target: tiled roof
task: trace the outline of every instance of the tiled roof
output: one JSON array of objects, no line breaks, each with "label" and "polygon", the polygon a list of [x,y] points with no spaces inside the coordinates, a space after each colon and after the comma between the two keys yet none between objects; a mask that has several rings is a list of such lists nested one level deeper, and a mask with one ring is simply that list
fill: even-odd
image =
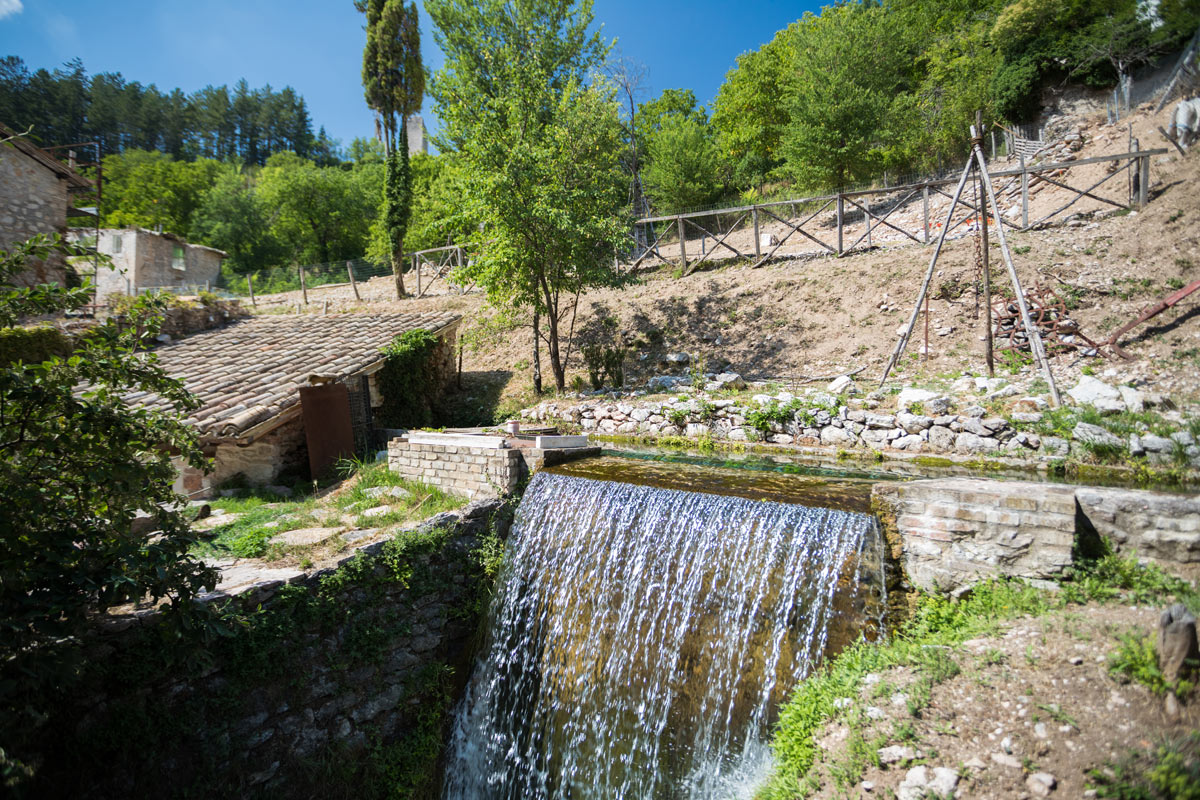
[{"label": "tiled roof", "polygon": [[[198,398],[203,406],[187,419],[207,439],[235,437],[299,404],[299,387],[308,385],[311,374],[339,379],[362,372],[381,359],[380,350],[398,335],[420,327],[435,333],[459,321],[459,314],[435,312],[425,313],[348,314],[259,316],[232,323],[224,328],[197,334],[155,350],[160,365]],[[164,404],[159,396],[145,393],[126,396],[126,401],[148,408]]]},{"label": "tiled roof", "polygon": [[67,181],[71,186],[81,189],[89,189],[93,187],[92,181],[84,177],[26,138],[0,123],[0,139],[7,139],[5,144],[18,150]]}]

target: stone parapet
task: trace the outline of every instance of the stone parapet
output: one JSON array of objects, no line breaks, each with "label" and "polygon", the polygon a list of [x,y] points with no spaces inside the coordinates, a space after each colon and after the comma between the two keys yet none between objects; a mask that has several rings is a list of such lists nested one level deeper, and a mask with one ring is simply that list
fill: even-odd
[{"label": "stone parapet", "polygon": [[1080,487],[1075,494],[1081,513],[1095,531],[1107,540],[1114,551],[1148,559],[1177,572],[1182,572],[1193,578],[1200,577],[1200,496],[1195,496],[1095,487]]}]

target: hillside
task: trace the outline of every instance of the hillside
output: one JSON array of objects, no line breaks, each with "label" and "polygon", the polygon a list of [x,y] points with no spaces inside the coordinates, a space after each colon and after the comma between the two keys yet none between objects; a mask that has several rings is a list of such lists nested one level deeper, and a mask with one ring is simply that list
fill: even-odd
[{"label": "hillside", "polygon": [[[908,319],[932,249],[914,244],[891,244],[841,258],[808,254],[771,262],[757,270],[740,260],[677,279],[666,266],[643,270],[629,287],[588,292],[582,299],[576,328],[585,335],[609,326],[632,349],[625,373],[631,383],[668,369],[660,361],[666,353],[689,353],[710,371],[728,368],[749,378],[793,380],[834,375],[865,367],[864,376],[877,379],[895,344],[897,327]],[[1194,190],[1200,162],[1171,153],[1153,158],[1149,206],[1142,212],[1057,217],[1058,223],[1043,230],[1008,234],[1024,286],[1039,284],[1055,288],[1086,336],[1099,342],[1152,302],[1200,276],[1200,202]],[[312,290],[307,311],[392,309],[457,311],[473,321],[464,330],[464,402],[490,418],[500,393],[505,412],[529,400],[532,341],[527,328],[507,325],[488,309],[480,292],[459,295],[439,281],[424,299],[390,300],[390,277],[358,285],[363,299],[356,302],[348,287]],[[1200,389],[1199,293],[1121,339],[1134,361],[1063,354],[1054,359],[1055,374],[1069,386],[1084,369],[1115,381],[1137,381],[1182,403],[1196,400]],[[901,378],[907,382],[983,369],[983,313],[974,314],[975,237],[947,241],[932,288],[929,358],[905,360]],[[1084,137],[1077,159],[1125,151],[1129,129],[1094,115],[1058,121],[1060,129],[1080,129]],[[1155,116],[1145,107],[1129,120],[1143,148],[1170,147],[1155,128],[1169,124],[1170,108]],[[299,293],[259,298],[262,313],[295,312],[300,301]],[[1034,197],[1033,211],[1066,203],[1072,194],[1050,185]],[[993,286],[1007,285],[993,234]],[[568,380],[585,373],[578,355],[572,355]],[[1084,188],[1096,167],[1066,180]],[[920,326],[908,351],[914,354],[921,345]],[[1029,374],[1029,368],[1013,363],[1010,371]]]}]

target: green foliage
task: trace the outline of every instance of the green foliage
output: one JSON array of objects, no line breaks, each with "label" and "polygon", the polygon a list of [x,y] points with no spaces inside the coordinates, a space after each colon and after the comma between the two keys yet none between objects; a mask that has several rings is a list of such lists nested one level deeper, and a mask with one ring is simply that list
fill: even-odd
[{"label": "green foliage", "polygon": [[649,134],[647,144],[648,164],[642,173],[647,196],[651,199],[658,213],[671,213],[708,207],[717,201],[723,192],[720,159],[707,125],[703,119],[673,114],[665,118],[658,128]]},{"label": "green foliage", "polygon": [[26,363],[39,363],[55,357],[67,357],[72,349],[70,339],[56,327],[45,325],[30,327],[10,327],[0,328],[0,368],[15,364],[19,361]]},{"label": "green foliage", "polygon": [[1097,797],[1121,800],[1200,800],[1200,732],[1192,731],[1175,738],[1167,738],[1151,750],[1143,751],[1135,750],[1118,762],[1108,764],[1106,769],[1098,768],[1089,771],[1090,787],[1095,789]]},{"label": "green foliage", "polygon": [[1108,667],[1110,674],[1122,682],[1138,682],[1157,695],[1162,696],[1170,689],[1158,664],[1158,657],[1154,640],[1149,634],[1129,631],[1118,636],[1118,649],[1109,656]]},{"label": "green foliage", "polygon": [[439,375],[434,355],[440,339],[422,328],[401,333],[384,351],[385,364],[378,374],[378,385],[385,401],[379,413],[381,422],[386,426],[416,428],[427,426],[432,423],[432,406],[440,392]]},{"label": "green foliage", "polygon": [[[132,309],[130,326],[112,320],[78,336],[70,353],[35,363],[17,363],[0,366],[0,504],[5,510],[0,533],[0,619],[0,706],[4,714],[25,721],[45,710],[25,701],[46,685],[74,680],[75,639],[85,628],[89,616],[142,598],[167,599],[167,617],[177,629],[208,624],[206,614],[191,602],[203,587],[215,586],[215,570],[187,556],[197,540],[177,506],[181,499],[171,490],[176,474],[173,456],[196,468],[205,466],[194,434],[181,417],[198,405],[180,384],[166,375],[148,350],[158,330],[157,300],[149,296]],[[0,326],[9,330],[25,314],[77,309],[89,302],[89,287],[69,289],[51,285],[14,289],[9,282],[35,258],[79,255],[56,237],[39,237],[0,253]],[[161,411],[129,407],[122,396],[136,392],[157,394],[167,402]],[[133,532],[132,523],[139,510],[149,514],[156,536]]]}]

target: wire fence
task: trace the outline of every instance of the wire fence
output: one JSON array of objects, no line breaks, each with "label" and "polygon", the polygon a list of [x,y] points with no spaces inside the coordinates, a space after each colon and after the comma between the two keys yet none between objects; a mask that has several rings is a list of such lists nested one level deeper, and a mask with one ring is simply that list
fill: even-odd
[{"label": "wire fence", "polygon": [[390,265],[366,259],[352,259],[317,264],[281,267],[242,274],[234,273],[223,273],[222,288],[234,295],[244,297],[288,292],[350,282],[351,273],[355,281],[367,281],[374,278],[393,274]]}]

